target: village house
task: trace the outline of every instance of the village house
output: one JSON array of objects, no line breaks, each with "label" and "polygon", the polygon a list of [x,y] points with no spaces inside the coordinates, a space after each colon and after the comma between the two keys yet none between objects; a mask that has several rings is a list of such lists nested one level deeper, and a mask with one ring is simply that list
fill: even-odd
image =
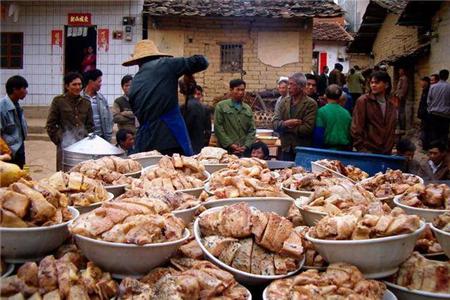
[{"label": "village house", "polygon": [[409,84],[408,83],[409,90],[406,104],[407,118],[407,128],[411,128],[413,124],[413,116],[418,104],[415,105],[415,100],[421,97],[415,93],[414,86],[418,85],[416,81],[418,66],[409,62],[425,54],[430,49],[427,43],[422,44],[418,37],[418,30],[416,26],[411,27],[399,26],[397,23],[400,16],[408,1],[406,0],[371,0],[367,7],[360,27],[348,49],[348,53],[365,53],[369,58],[370,66],[379,65],[385,65],[393,81],[394,89],[396,86],[398,75],[398,69],[401,67],[405,69],[407,73]]},{"label": "village house", "polygon": [[379,65],[386,65],[394,81],[394,88],[396,85],[399,67],[405,68],[407,72],[409,81],[409,92],[407,106],[408,117],[407,122],[410,128],[414,125],[421,94],[420,79],[424,76],[428,76],[450,66],[450,59],[447,54],[450,41],[450,3],[445,1],[371,0],[365,12],[361,26],[348,50],[351,56],[357,53],[369,56],[370,66]]},{"label": "village house", "polygon": [[311,72],[313,68],[313,17],[338,17],[343,15],[341,8],[331,1],[309,1],[289,0],[281,2],[275,1],[240,1],[234,0],[222,1],[216,0],[192,2],[177,0],[149,0],[144,3],[143,15],[148,18],[148,37],[156,42],[161,51],[177,55],[205,54],[211,64],[207,70],[196,76],[197,82],[205,88],[206,99],[210,100],[227,92],[229,80],[242,77],[247,83],[247,91],[275,88],[277,79],[281,76],[287,76],[295,72]]},{"label": "village house", "polygon": [[343,72],[346,73],[349,71],[349,58],[346,51],[347,46],[354,38],[344,29],[344,19],[342,18],[329,19],[315,18],[313,22],[313,63],[317,61],[314,65],[315,66],[314,71],[319,75],[322,71],[324,66],[328,66],[331,72],[336,62],[343,65]]},{"label": "village house", "polygon": [[2,74],[0,82],[1,94],[5,93],[4,84],[9,77],[18,74],[24,76],[29,84],[29,93],[23,103],[27,118],[46,118],[49,105],[54,97],[63,92],[63,75],[69,71],[77,71],[82,72],[88,68],[96,67],[104,73],[101,91],[106,97],[111,105],[116,97],[121,96],[120,79],[127,73],[135,74],[137,67],[129,68],[121,66],[122,62],[129,57],[133,50],[135,43],[142,38],[142,14],[143,0],[112,1],[88,0],[71,1],[67,0],[34,1],[16,0],[14,1],[1,1],[1,70]]},{"label": "village house", "polygon": [[416,66],[417,72],[415,78],[415,98],[417,103],[420,96],[420,87],[417,82],[424,76],[428,76],[433,73],[438,73],[442,68],[450,69],[450,57],[448,53],[450,42],[450,2],[446,1],[409,1],[398,20],[398,25],[412,27],[417,27],[418,31],[418,38],[421,44],[428,48],[423,55],[419,56],[411,62]]}]

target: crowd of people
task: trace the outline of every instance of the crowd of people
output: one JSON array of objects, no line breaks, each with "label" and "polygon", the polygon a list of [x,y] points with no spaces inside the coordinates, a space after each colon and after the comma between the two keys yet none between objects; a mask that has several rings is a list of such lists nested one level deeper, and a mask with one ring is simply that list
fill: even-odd
[{"label": "crowd of people", "polygon": [[[214,120],[214,132],[219,146],[238,156],[253,156],[269,159],[268,146],[256,139],[256,128],[252,108],[243,101],[246,91],[246,82],[241,79],[230,80],[228,98],[219,102],[213,110],[204,104],[202,87],[195,82],[194,74],[207,69],[208,62],[205,56],[176,57],[160,52],[151,40],[143,40],[138,42],[131,58],[123,63],[124,66],[139,65],[139,70],[135,76],[127,75],[121,79],[123,94],[115,100],[111,110],[105,97],[101,92],[102,72],[95,68],[82,74],[70,72],[64,76],[64,93],[54,98],[50,107],[46,127],[49,137],[57,147],[57,170],[62,169],[62,149],[85,137],[92,132],[111,143],[114,123],[119,127],[116,136],[117,145],[127,153],[155,150],[168,155],[175,153],[194,155],[209,143],[212,130],[211,115]],[[281,160],[295,160],[296,146],[308,146],[339,150],[391,155],[395,146],[398,155],[406,157],[408,171],[434,179],[448,179],[450,175],[447,159],[447,151],[450,116],[450,88],[447,69],[422,79],[422,94],[418,115],[422,122],[422,148],[428,152],[429,159],[424,166],[414,160],[415,145],[408,139],[399,139],[398,131],[405,128],[405,105],[408,88],[408,81],[404,69],[400,69],[397,87],[393,90],[391,78],[385,70],[376,67],[368,76],[363,76],[359,67],[355,66],[345,75],[341,64],[337,63],[332,71],[325,66],[319,75],[297,73],[278,79],[277,88],[280,95],[276,102],[272,122],[274,131],[281,140]],[[22,167],[25,162],[24,142],[27,132],[27,125],[19,100],[26,98],[28,82],[22,76],[12,76],[6,83],[6,96],[0,100],[0,112],[1,122],[0,159],[8,159]],[[178,91],[185,96],[184,103],[180,108],[178,100]]]}]

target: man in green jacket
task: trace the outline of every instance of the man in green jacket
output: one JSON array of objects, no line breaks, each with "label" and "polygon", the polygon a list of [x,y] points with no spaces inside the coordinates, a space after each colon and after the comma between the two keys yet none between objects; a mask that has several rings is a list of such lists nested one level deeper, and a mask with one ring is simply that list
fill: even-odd
[{"label": "man in green jacket", "polygon": [[231,99],[223,100],[216,105],[214,119],[214,131],[220,146],[228,150],[229,152],[239,156],[242,156],[246,150],[254,143],[256,131],[253,117],[253,113],[250,106],[243,102],[243,98],[245,94],[246,82],[240,79],[235,79],[230,81],[230,93]]},{"label": "man in green jacket", "polygon": [[280,133],[283,160],[292,161],[295,159],[295,147],[300,146],[310,146],[312,142],[312,135],[314,127],[317,110],[317,102],[305,94],[305,90],[307,79],[303,73],[294,73],[289,79],[288,84],[289,96],[282,99],[282,100],[274,112],[273,123],[274,130]]}]

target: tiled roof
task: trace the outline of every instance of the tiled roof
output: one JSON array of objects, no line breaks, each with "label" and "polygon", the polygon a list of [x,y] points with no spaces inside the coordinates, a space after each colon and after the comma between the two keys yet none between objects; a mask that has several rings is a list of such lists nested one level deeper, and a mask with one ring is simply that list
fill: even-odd
[{"label": "tiled roof", "polygon": [[372,47],[378,33],[387,15],[392,13],[397,15],[401,13],[407,4],[409,0],[371,0],[368,5],[364,14],[361,25],[354,39],[347,49],[351,53],[357,52],[364,53],[369,53],[372,51]]},{"label": "tiled roof", "polygon": [[373,1],[379,5],[385,8],[394,13],[399,14],[401,13],[406,6],[408,4],[409,0],[371,0]]},{"label": "tiled roof", "polygon": [[314,22],[313,29],[313,40],[322,41],[338,41],[349,42],[353,40],[352,36],[340,25],[336,23],[326,23]]},{"label": "tiled roof", "polygon": [[331,0],[145,0],[143,12],[152,16],[183,16],[192,17],[196,16],[203,17],[256,17],[279,18],[299,18],[322,17],[334,17],[343,15],[343,10]]},{"label": "tiled roof", "polygon": [[397,64],[405,64],[405,62],[409,62],[414,59],[418,57],[420,57],[430,52],[430,42],[426,43],[422,44],[412,48],[400,54],[395,54],[388,57],[382,61],[378,63],[379,65],[384,64],[394,65]]},{"label": "tiled roof", "polygon": [[445,1],[431,1],[409,1],[408,3],[402,12],[398,20],[398,25],[415,26],[425,26],[429,27],[431,24],[431,19],[442,6]]}]

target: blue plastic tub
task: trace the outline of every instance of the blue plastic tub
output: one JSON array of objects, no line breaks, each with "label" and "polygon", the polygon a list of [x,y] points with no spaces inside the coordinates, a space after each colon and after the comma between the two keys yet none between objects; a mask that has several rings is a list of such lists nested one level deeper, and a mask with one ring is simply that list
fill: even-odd
[{"label": "blue plastic tub", "polygon": [[324,159],[339,160],[346,165],[350,164],[359,168],[366,172],[371,176],[378,172],[385,172],[388,168],[393,169],[403,169],[405,162],[405,158],[398,156],[391,156],[356,152],[342,151],[323,149],[304,147],[296,147],[296,157],[295,162],[297,166],[301,166],[307,170],[311,170],[311,162],[314,161]]}]

